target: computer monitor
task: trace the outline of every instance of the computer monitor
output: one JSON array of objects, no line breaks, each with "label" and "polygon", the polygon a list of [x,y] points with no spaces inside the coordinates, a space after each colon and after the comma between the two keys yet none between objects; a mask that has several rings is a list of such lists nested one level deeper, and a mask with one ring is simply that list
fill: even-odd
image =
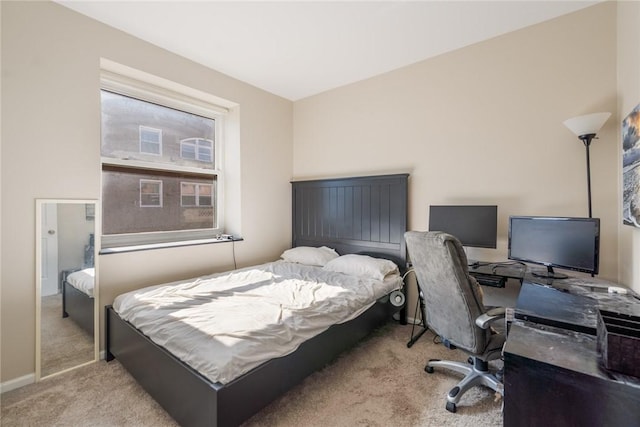
[{"label": "computer monitor", "polygon": [[497,206],[493,205],[431,205],[429,216],[429,230],[445,232],[454,236],[465,246],[469,247],[492,248],[497,248]]},{"label": "computer monitor", "polygon": [[600,220],[595,218],[547,217],[525,216],[511,216],[509,220],[509,230],[508,259],[547,266],[546,273],[532,273],[538,276],[558,279],[568,277],[564,274],[554,272],[554,267],[593,274],[597,274],[599,269],[599,240]]}]

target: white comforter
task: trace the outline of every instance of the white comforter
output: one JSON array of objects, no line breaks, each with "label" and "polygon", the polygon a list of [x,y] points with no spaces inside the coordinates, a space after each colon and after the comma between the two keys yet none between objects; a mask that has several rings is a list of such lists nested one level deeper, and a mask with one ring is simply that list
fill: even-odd
[{"label": "white comforter", "polygon": [[333,324],[342,323],[354,318],[374,304],[377,299],[402,286],[402,280],[398,274],[389,275],[384,282],[326,271],[321,268],[279,261],[272,263],[185,281],[141,289],[118,296],[112,305],[122,318],[130,322],[155,342],[169,351],[213,382],[226,383],[270,359],[283,356],[292,352],[304,341],[326,330]]},{"label": "white comforter", "polygon": [[66,280],[70,285],[89,296],[89,297],[93,297],[94,292],[95,276],[95,268],[88,268],[78,271],[72,273],[67,276]]}]

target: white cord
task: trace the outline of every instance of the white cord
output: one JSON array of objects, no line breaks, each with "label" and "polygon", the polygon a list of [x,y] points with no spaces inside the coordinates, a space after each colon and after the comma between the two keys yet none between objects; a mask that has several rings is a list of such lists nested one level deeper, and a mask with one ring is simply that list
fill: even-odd
[{"label": "white cord", "polygon": [[405,273],[402,277],[403,282],[405,278],[409,273],[414,272],[415,274],[415,271],[413,267],[406,271]]}]

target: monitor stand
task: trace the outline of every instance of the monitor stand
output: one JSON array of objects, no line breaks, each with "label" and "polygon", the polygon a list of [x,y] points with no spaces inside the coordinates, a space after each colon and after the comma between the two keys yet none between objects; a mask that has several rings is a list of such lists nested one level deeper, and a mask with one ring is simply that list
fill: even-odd
[{"label": "monitor stand", "polygon": [[532,272],[532,275],[536,277],[546,278],[551,279],[565,279],[569,277],[565,274],[561,273],[557,273],[554,271],[552,266],[547,266],[547,271],[545,272]]}]

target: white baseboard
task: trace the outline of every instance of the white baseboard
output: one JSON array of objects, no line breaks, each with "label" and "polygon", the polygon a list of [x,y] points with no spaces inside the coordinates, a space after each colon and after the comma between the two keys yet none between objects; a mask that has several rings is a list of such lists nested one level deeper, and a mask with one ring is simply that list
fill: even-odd
[{"label": "white baseboard", "polygon": [[422,323],[421,319],[416,319],[412,317],[407,317],[407,324],[411,325],[414,324],[420,326],[422,325]]},{"label": "white baseboard", "polygon": [[[411,325],[413,324],[417,325],[421,325],[422,323],[423,322],[419,319],[416,319],[412,317],[407,317],[407,324]],[[400,316],[399,313],[396,313],[392,316],[394,320],[400,320]]]},{"label": "white baseboard", "polygon": [[35,382],[35,374],[28,374],[28,375],[4,382],[0,384],[0,394],[16,389]]},{"label": "white baseboard", "polygon": [[[16,389],[35,382],[35,373],[31,374],[1,383],[0,384],[0,394]],[[99,352],[99,360],[105,360],[105,350]]]}]

